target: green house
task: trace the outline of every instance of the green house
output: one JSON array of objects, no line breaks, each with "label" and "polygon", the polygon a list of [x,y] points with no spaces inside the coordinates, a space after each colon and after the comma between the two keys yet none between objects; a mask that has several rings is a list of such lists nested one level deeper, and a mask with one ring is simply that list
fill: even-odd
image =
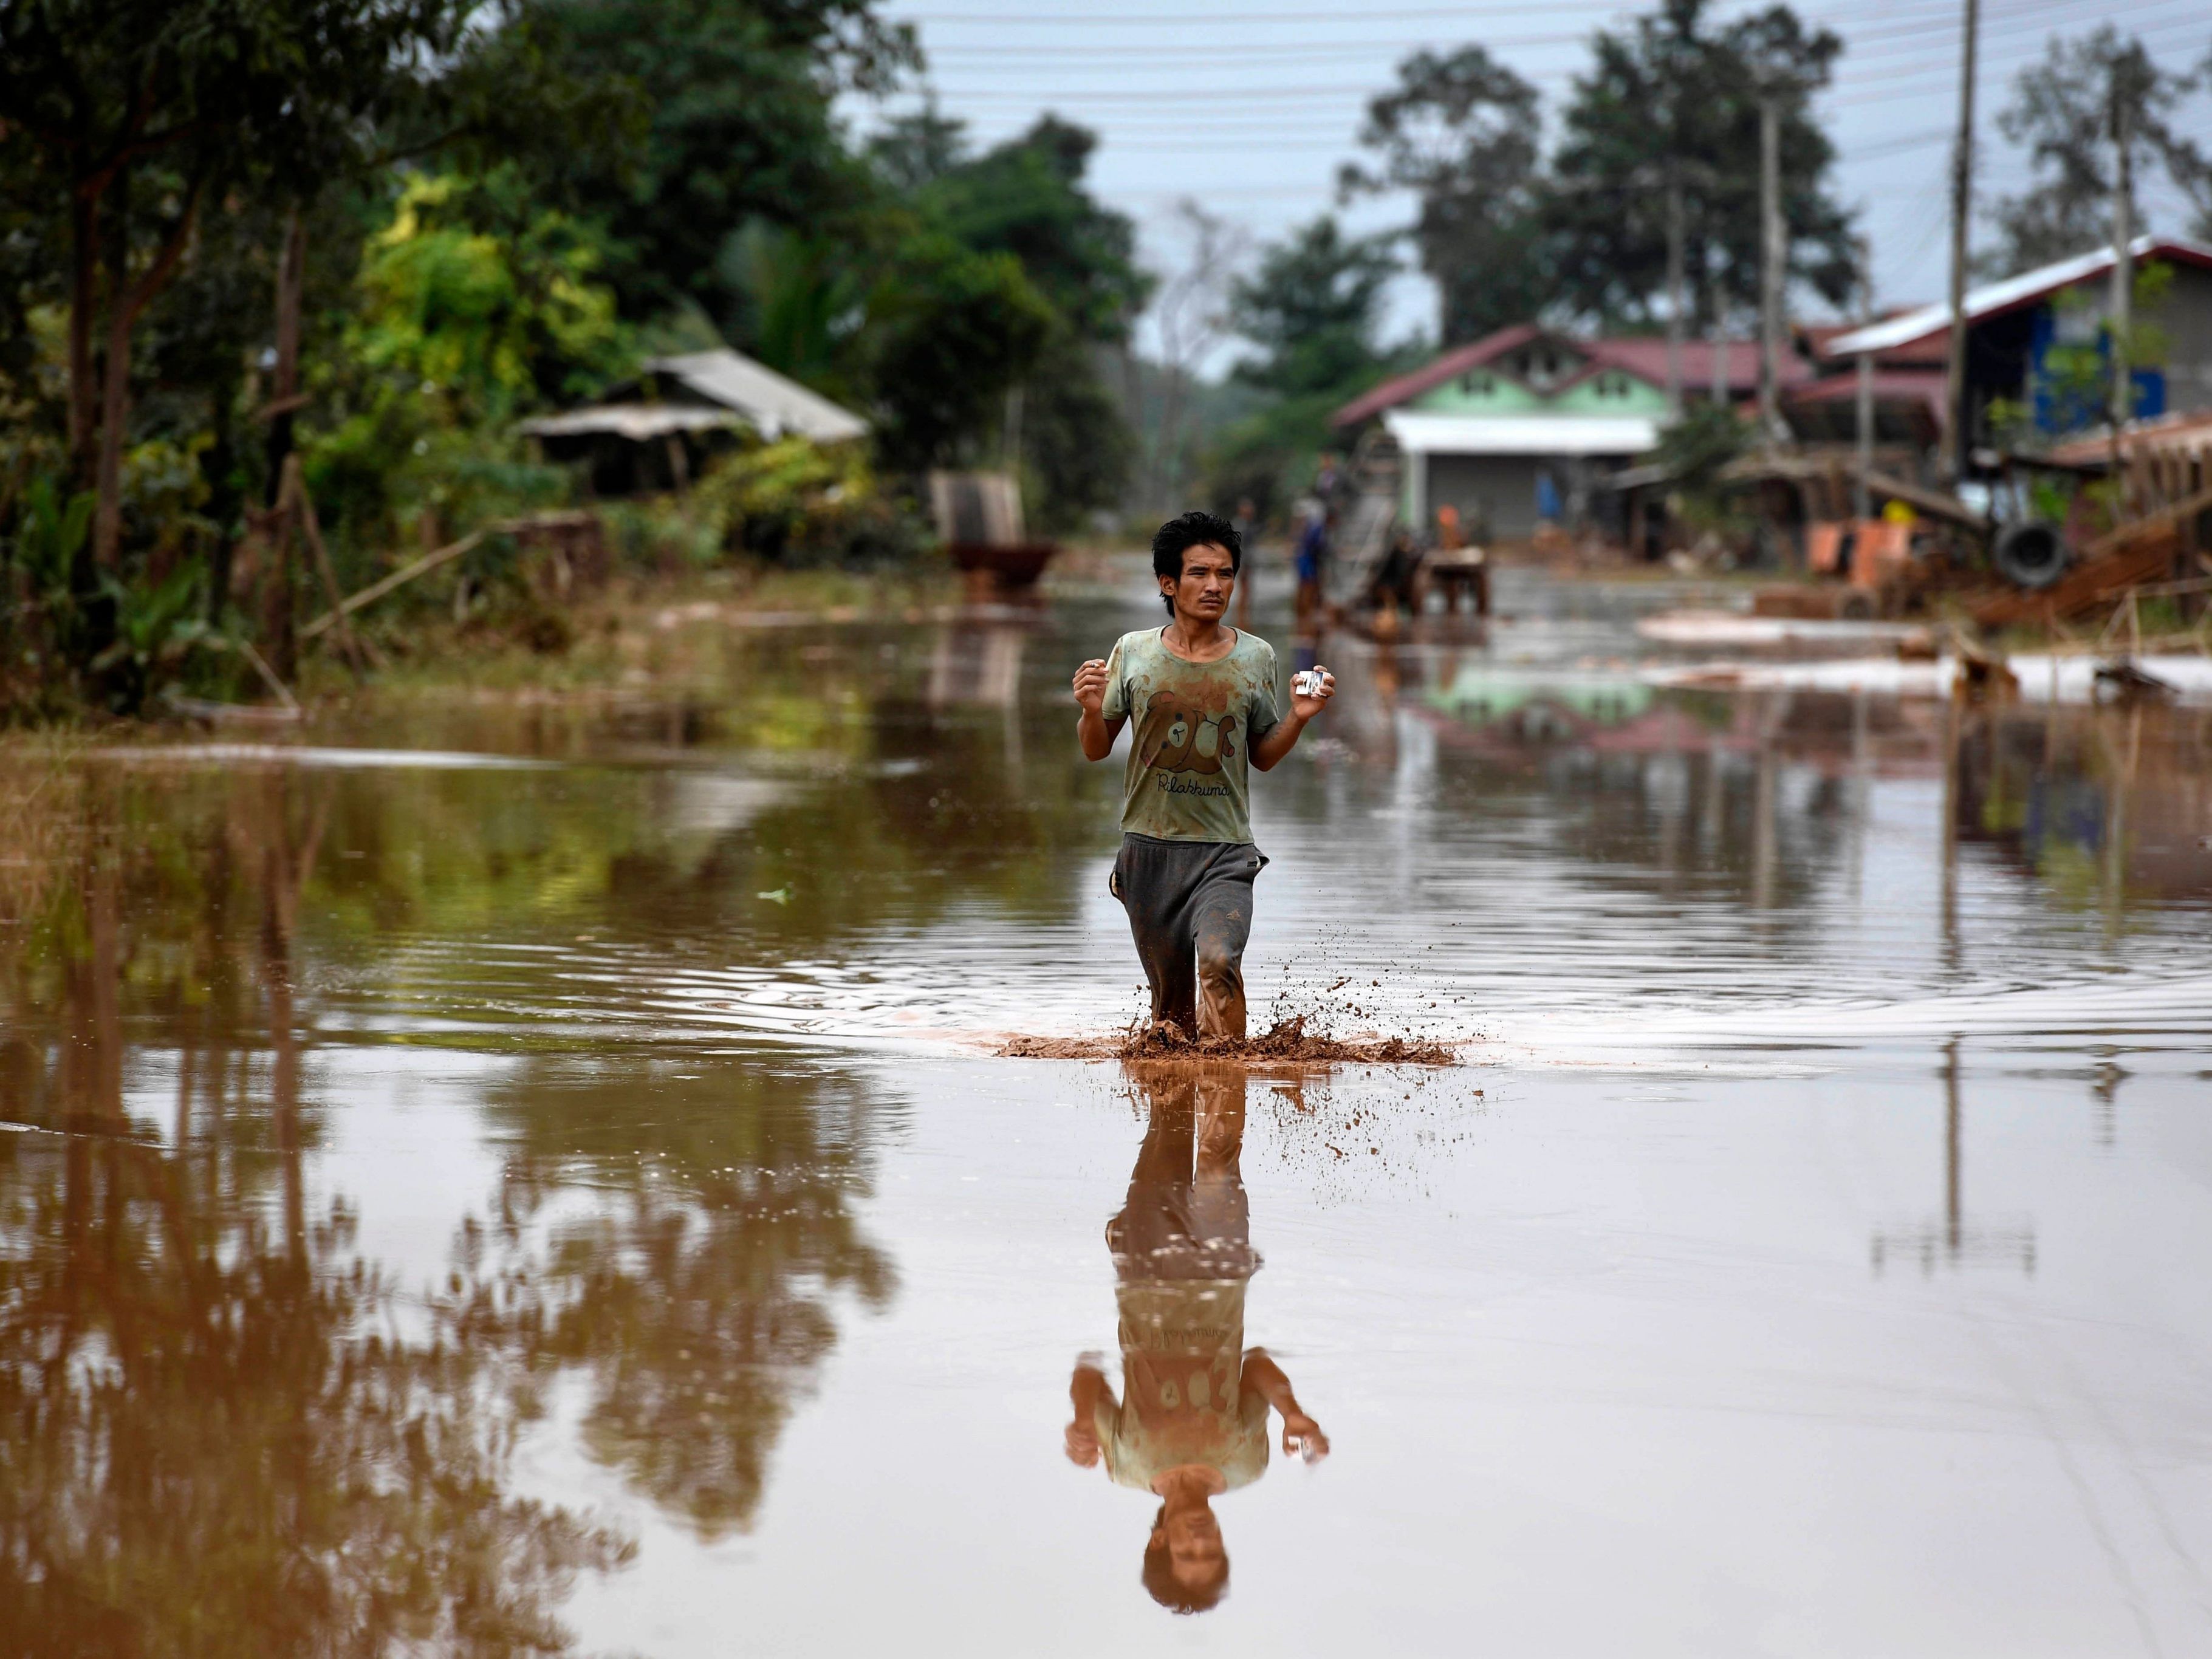
[{"label": "green house", "polygon": [[[1433,529],[1437,507],[1450,504],[1472,539],[1526,538],[1547,520],[1569,526],[1601,518],[1606,480],[1653,447],[1668,413],[1667,343],[1658,338],[1578,339],[1535,325],[1518,325],[1444,354],[1425,366],[1386,382],[1337,410],[1332,422],[1348,442],[1379,423],[1403,455],[1401,518],[1421,535]],[[1733,404],[1757,389],[1758,350],[1754,342],[1688,343],[1682,352],[1685,395],[1710,396],[1717,390]],[[1806,373],[1792,354],[1784,380]]]}]

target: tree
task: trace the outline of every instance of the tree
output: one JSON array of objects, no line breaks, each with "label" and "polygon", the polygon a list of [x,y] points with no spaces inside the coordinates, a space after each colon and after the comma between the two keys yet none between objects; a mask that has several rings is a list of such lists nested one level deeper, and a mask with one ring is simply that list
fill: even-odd
[{"label": "tree", "polygon": [[915,471],[958,462],[999,418],[1007,389],[1023,379],[1037,362],[1057,319],[1012,253],[976,253],[942,231],[919,234],[908,242],[876,287],[869,306],[870,374],[884,416],[878,434],[879,453],[892,469]]},{"label": "tree", "polygon": [[1084,178],[1098,139],[1089,131],[1047,114],[1023,135],[945,170],[923,189],[917,207],[932,222],[976,251],[1011,252],[1063,319],[1085,338],[1111,343],[1123,339],[1149,294],[1150,283],[1134,261],[1135,228],[1126,216],[1101,206],[1084,186]]},{"label": "tree", "polygon": [[1444,56],[1423,50],[1400,64],[1398,88],[1371,100],[1358,142],[1379,155],[1371,167],[1349,162],[1339,173],[1340,198],[1401,189],[1413,191],[1420,204],[1412,233],[1422,268],[1438,286],[1440,338],[1446,343],[1467,341],[1540,313],[1552,295],[1542,236],[1541,118],[1537,88],[1474,45]]},{"label": "tree", "polygon": [[1188,250],[1183,264],[1162,282],[1154,296],[1152,315],[1159,350],[1157,408],[1146,483],[1147,504],[1164,512],[1181,498],[1190,442],[1185,423],[1203,362],[1220,343],[1230,327],[1227,295],[1245,246],[1244,233],[1201,207],[1194,198],[1178,201],[1174,214]]},{"label": "tree", "polygon": [[536,0],[526,19],[533,48],[569,80],[616,82],[629,88],[645,119],[640,142],[615,154],[551,146],[529,157],[543,184],[568,210],[603,224],[610,239],[609,277],[632,319],[693,303],[720,321],[731,320],[723,253],[726,240],[757,218],[817,236],[865,210],[872,191],[868,171],[845,149],[833,105],[842,93],[886,91],[918,61],[911,26],[884,21],[870,0]]},{"label": "tree", "polygon": [[734,337],[759,361],[832,397],[857,397],[853,355],[866,301],[866,260],[848,244],[828,236],[811,236],[763,220],[755,220],[726,243],[722,258],[722,274],[736,298]]},{"label": "tree", "polygon": [[[69,252],[68,441],[73,473],[99,496],[89,551],[93,563],[111,569],[118,562],[121,524],[120,471],[130,416],[132,340],[141,318],[175,277],[192,242],[204,202],[275,179],[281,191],[338,166],[420,63],[456,52],[472,10],[460,0],[308,0],[278,7],[241,7],[216,0],[134,0],[93,4],[8,0],[0,4],[0,106],[11,112],[0,140],[0,176],[67,216]],[[105,339],[94,344],[103,311]]]},{"label": "tree", "polygon": [[1380,360],[1376,338],[1382,295],[1398,266],[1386,237],[1355,238],[1345,236],[1334,216],[1325,214],[1263,252],[1254,276],[1239,281],[1232,289],[1231,313],[1236,330],[1261,353],[1237,365],[1237,377],[1282,398],[1345,393],[1372,372]]},{"label": "tree", "polygon": [[[2107,24],[2084,39],[2053,39],[2043,61],[2021,70],[1997,125],[2007,140],[2027,149],[2034,179],[2028,191],[2000,198],[1989,210],[2000,244],[1982,263],[1991,276],[2011,275],[2111,241],[2120,136],[2124,133],[2133,179],[2156,167],[2203,206],[2206,230],[2212,230],[2212,161],[2176,122],[2177,112],[2212,70],[2212,59],[2197,74],[2175,74],[2154,63],[2139,39]],[[2144,223],[2130,190],[2130,223]]]},{"label": "tree", "polygon": [[1224,506],[1249,495],[1264,514],[1272,511],[1287,490],[1304,487],[1315,454],[1328,440],[1328,415],[1338,403],[1368,386],[1392,364],[1376,341],[1383,289],[1399,267],[1389,235],[1348,238],[1326,213],[1262,252],[1254,273],[1233,285],[1230,314],[1235,331],[1257,349],[1233,369],[1234,380],[1267,396],[1267,406],[1227,428],[1209,459],[1209,494]]},{"label": "tree", "polygon": [[[1124,343],[1152,286],[1134,259],[1135,229],[1127,216],[1101,205],[1084,185],[1097,137],[1090,131],[1047,115],[1020,137],[971,156],[957,125],[928,110],[893,126],[872,149],[886,184],[906,189],[923,244],[943,240],[981,258],[1010,261],[1030,296],[1042,304],[1042,332],[1033,343],[973,359],[972,377],[994,361],[1012,369],[994,395],[981,382],[954,389],[902,371],[878,395],[917,399],[895,422],[905,433],[938,432],[927,447],[933,453],[975,453],[990,429],[1012,439],[1042,491],[1042,517],[1047,524],[1069,524],[1084,509],[1111,502],[1122,487],[1134,446],[1098,368],[1098,349]],[[878,354],[878,364],[916,364],[941,356],[918,333],[927,313],[879,289],[879,308],[900,315],[902,337]],[[1018,343],[1027,313],[1018,308],[1006,318],[1008,346]],[[950,274],[940,251],[921,256],[918,269]],[[943,429],[957,406],[972,426],[957,435]],[[973,319],[958,328],[972,343],[977,337]],[[957,306],[942,313],[949,322],[963,313]]]},{"label": "tree", "polygon": [[1846,298],[1856,276],[1850,218],[1826,183],[1836,151],[1814,117],[1810,99],[1826,83],[1843,43],[1826,28],[1809,31],[1786,5],[1745,15],[1715,31],[1705,27],[1708,0],[1667,0],[1623,33],[1599,32],[1592,68],[1575,82],[1545,209],[1560,307],[1592,320],[1647,325],[1657,319],[1667,289],[1667,201],[1669,179],[1682,180],[1686,270],[1698,314],[1710,326],[1758,302],[1760,266],[1759,107],[1765,95],[1779,102],[1782,203],[1790,252],[1789,275],[1833,302]]},{"label": "tree", "polygon": [[617,376],[630,359],[611,292],[598,277],[604,252],[596,229],[537,202],[515,168],[484,175],[417,174],[407,182],[389,222],[368,240],[337,349],[315,380],[326,422],[306,446],[310,477],[352,543],[392,532],[402,513],[428,507],[450,517],[463,491],[505,505],[501,496],[559,482],[514,464],[513,420],[546,403],[582,396]]}]

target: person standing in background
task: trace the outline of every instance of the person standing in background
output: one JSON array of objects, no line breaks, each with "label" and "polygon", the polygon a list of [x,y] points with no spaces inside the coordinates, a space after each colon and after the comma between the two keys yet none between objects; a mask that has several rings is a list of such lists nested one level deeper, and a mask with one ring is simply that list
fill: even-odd
[{"label": "person standing in background", "polygon": [[1322,604],[1322,572],[1328,549],[1328,529],[1325,507],[1320,501],[1309,497],[1299,503],[1295,521],[1297,525],[1293,556],[1297,586],[1295,613],[1298,626],[1304,630],[1318,618]]}]

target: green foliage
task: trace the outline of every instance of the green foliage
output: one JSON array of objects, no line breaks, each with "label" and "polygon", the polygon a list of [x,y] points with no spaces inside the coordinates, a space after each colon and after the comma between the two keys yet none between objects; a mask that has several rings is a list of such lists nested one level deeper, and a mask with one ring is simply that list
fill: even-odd
[{"label": "green foliage", "polygon": [[1682,487],[1692,489],[1710,489],[1722,468],[1748,449],[1754,435],[1753,428],[1728,407],[1702,404],[1692,405],[1662,432],[1652,459]]},{"label": "green foliage", "polygon": [[419,381],[466,419],[497,422],[542,400],[584,395],[625,365],[624,343],[611,291],[594,280],[603,253],[591,229],[566,215],[534,205],[516,172],[503,170],[478,180],[444,175],[413,178],[404,187],[391,223],[370,240],[360,279],[362,305],[346,354],[371,373]]},{"label": "green foliage", "polygon": [[832,563],[862,567],[908,562],[920,550],[925,535],[913,511],[883,491],[858,444],[819,447],[803,438],[793,437],[725,457],[714,464],[692,491],[688,510],[726,545],[780,564],[799,567]]},{"label": "green foliage", "polygon": [[1134,463],[1137,438],[1105,381],[1098,359],[1103,349],[1062,328],[1049,337],[1023,391],[1020,431],[1024,478],[1036,528],[1055,532],[1073,528],[1090,512],[1107,507],[1118,499]]},{"label": "green foliage", "polygon": [[528,202],[517,175],[504,172],[478,181],[441,174],[409,179],[386,225],[369,240],[359,276],[357,307],[341,337],[339,356],[319,371],[318,386],[334,419],[304,441],[310,483],[326,518],[355,546],[398,538],[404,520],[428,508],[451,526],[562,500],[568,485],[563,473],[526,462],[511,430],[515,418],[549,402],[580,395],[619,374],[631,358],[611,291],[595,280],[601,252],[586,226]]},{"label": "green foliage", "polygon": [[1231,296],[1231,320],[1239,333],[1258,348],[1259,356],[1238,365],[1238,379],[1285,398],[1352,392],[1372,378],[1382,360],[1375,337],[1383,287],[1398,268],[1385,238],[1347,238],[1332,216],[1324,215],[1264,252],[1255,275],[1237,283]]},{"label": "green foliage", "polygon": [[1085,129],[1047,115],[1021,137],[945,169],[921,189],[915,206],[923,218],[975,252],[1010,253],[1064,323],[1082,338],[1114,343],[1123,340],[1150,291],[1151,281],[1134,264],[1134,228],[1127,216],[1100,206],[1084,186],[1084,176],[1097,139]]},{"label": "green foliage", "polygon": [[[2130,289],[2130,325],[2122,331],[2111,317],[2100,318],[2094,328],[2063,328],[2044,352],[2039,387],[2062,430],[2094,427],[2108,421],[2112,401],[2113,353],[2117,346],[2131,371],[2161,366],[2172,349],[2169,335],[2155,320],[2156,311],[2172,286],[2174,272],[2169,264],[2154,263],[2136,268]],[[1991,426],[2019,442],[2043,436],[2033,426],[2033,405],[2015,405],[2002,400],[1990,410]],[[2051,303],[2061,321],[2082,319],[2102,296],[2077,286],[2060,292]],[[2140,388],[2130,386],[2131,398]]]},{"label": "green foliage", "polygon": [[1057,319],[1012,253],[976,253],[945,232],[924,232],[905,243],[870,297],[869,369],[884,419],[877,438],[885,464],[895,470],[915,471],[955,462],[1000,418],[1007,390],[1032,370]]},{"label": "green foliage", "polygon": [[112,640],[90,661],[91,672],[100,677],[110,706],[118,713],[137,713],[165,681],[179,678],[195,649],[222,641],[202,617],[204,572],[197,561],[182,563],[163,578],[126,585],[108,578],[104,586],[113,612]]},{"label": "green foliage", "polygon": [[613,151],[553,143],[531,148],[529,162],[544,189],[580,216],[604,227],[610,247],[606,274],[628,316],[642,317],[690,301],[738,332],[722,252],[731,233],[757,217],[817,236],[862,214],[872,190],[866,170],[844,149],[833,105],[841,91],[880,92],[917,61],[911,27],[879,18],[871,0],[541,0],[529,10],[532,46],[551,67],[574,82],[612,83],[626,89],[641,120],[638,143]]},{"label": "green foliage", "polygon": [[1709,27],[1710,0],[1665,0],[1622,33],[1598,32],[1590,70],[1576,80],[1545,199],[1557,307],[1575,318],[1648,323],[1662,313],[1666,285],[1667,182],[1671,170],[1682,179],[1687,273],[1698,316],[1707,322],[1757,304],[1760,273],[1759,107],[1762,88],[1773,87],[1779,106],[1782,208],[1789,229],[1791,276],[1833,302],[1845,298],[1856,277],[1850,217],[1826,183],[1837,152],[1817,121],[1811,100],[1827,83],[1843,42],[1826,28],[1810,29],[1784,4]]},{"label": "green foliage", "polygon": [[1229,425],[1207,457],[1206,492],[1216,510],[1230,512],[1240,499],[1250,498],[1264,520],[1282,516],[1293,497],[1310,488],[1318,455],[1331,442],[1328,417],[1343,399],[1336,392],[1274,398],[1260,410]]},{"label": "green foliage", "polygon": [[1535,87],[1476,45],[1446,55],[1419,51],[1399,65],[1397,88],[1370,100],[1358,142],[1380,155],[1374,167],[1347,163],[1340,172],[1340,193],[1346,196],[1413,191],[1419,205],[1412,233],[1422,268],[1439,287],[1441,337],[1446,344],[1464,342],[1539,315],[1552,301],[1552,287],[1540,221],[1544,204],[1540,97]]},{"label": "green foliage", "polygon": [[1305,486],[1316,453],[1329,443],[1328,416],[1340,404],[1379,380],[1394,363],[1376,340],[1382,289],[1398,267],[1386,237],[1347,238],[1333,216],[1324,215],[1262,252],[1256,270],[1231,289],[1231,319],[1237,332],[1258,349],[1234,369],[1234,380],[1267,396],[1267,404],[1225,431],[1208,461],[1208,495],[1223,507],[1249,495],[1264,513],[1279,512],[1289,494]]},{"label": "green foliage", "polygon": [[2198,76],[2166,69],[2154,60],[2139,38],[2106,23],[2083,39],[2051,38],[2045,58],[2021,70],[1997,123],[2006,139],[2027,151],[2033,179],[2029,190],[1996,199],[1989,210],[2000,241],[1979,263],[1990,277],[2006,276],[2111,241],[2117,152],[2116,112],[2123,112],[2133,174],[2139,185],[2161,169],[2183,193],[2204,200],[2212,179],[2212,160],[2190,135],[2180,108],[2199,84]]},{"label": "green foliage", "polygon": [[9,550],[14,563],[22,574],[33,604],[67,599],[74,565],[85,548],[95,502],[92,491],[82,491],[65,497],[52,477],[39,477],[25,489]]},{"label": "green foliage", "polygon": [[723,252],[720,268],[742,301],[739,335],[759,362],[836,399],[855,397],[855,339],[864,319],[866,289],[860,266],[843,245],[826,238],[806,236],[763,220],[752,220],[732,235]]},{"label": "green foliage", "polygon": [[1729,462],[1749,449],[1756,435],[1755,428],[1727,407],[1695,404],[1662,430],[1652,459],[1671,477],[1670,504],[1690,527],[1735,533],[1748,528],[1720,487],[1720,472]]},{"label": "green foliage", "polygon": [[0,684],[43,666],[66,676],[81,667],[80,682],[67,688],[66,696],[85,696],[118,714],[137,714],[166,683],[221,674],[208,653],[228,644],[201,619],[205,572],[199,559],[180,556],[165,575],[125,581],[107,570],[84,575],[95,498],[89,490],[66,496],[52,477],[40,476],[26,487],[11,533],[0,547],[0,592],[9,602],[0,623]]}]

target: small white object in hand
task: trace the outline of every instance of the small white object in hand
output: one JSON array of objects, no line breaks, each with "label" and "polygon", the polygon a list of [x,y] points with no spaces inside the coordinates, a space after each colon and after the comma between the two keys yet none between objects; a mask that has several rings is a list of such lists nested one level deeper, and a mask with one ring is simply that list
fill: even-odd
[{"label": "small white object in hand", "polygon": [[1323,694],[1324,679],[1328,671],[1317,665],[1310,670],[1294,673],[1291,688],[1294,695],[1303,696],[1318,696]]}]

